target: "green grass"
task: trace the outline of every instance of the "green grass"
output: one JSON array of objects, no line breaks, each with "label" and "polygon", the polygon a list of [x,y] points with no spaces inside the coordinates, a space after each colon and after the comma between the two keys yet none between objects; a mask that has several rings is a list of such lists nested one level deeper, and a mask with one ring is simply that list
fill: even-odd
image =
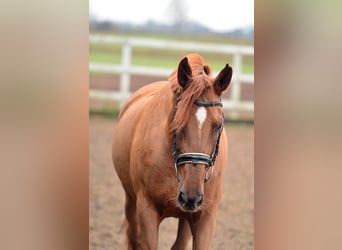
[{"label": "green grass", "polygon": [[[132,53],[132,65],[168,68],[176,68],[178,62],[185,54],[195,52],[197,51],[169,50],[148,48],[134,47]],[[160,34],[146,34],[132,33],[128,34],[124,33],[114,34],[117,35],[124,35],[130,37],[138,37],[151,38],[175,40],[194,41],[208,42],[229,44],[248,45],[253,45],[253,41],[249,41],[215,36],[183,36]],[[91,43],[89,49],[89,61],[95,63],[106,63],[121,64],[121,44],[109,44]],[[213,53],[205,53],[199,52],[207,63],[211,66],[214,71],[220,71],[227,62],[234,67],[232,55]],[[243,73],[252,74],[254,73],[254,56],[244,56],[242,70]],[[99,73],[92,73],[91,74],[99,75]],[[101,33],[105,35],[109,33]]]},{"label": "green grass", "polygon": [[100,107],[96,107],[98,108],[92,107],[90,107],[89,112],[89,116],[92,117],[97,116],[104,117],[108,118],[115,119],[118,117],[120,111],[118,107],[107,106],[104,106]]}]

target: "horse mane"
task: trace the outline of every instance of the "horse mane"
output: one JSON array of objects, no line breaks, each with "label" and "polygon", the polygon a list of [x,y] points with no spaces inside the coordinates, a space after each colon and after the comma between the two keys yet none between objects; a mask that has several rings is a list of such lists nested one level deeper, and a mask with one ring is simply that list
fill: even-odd
[{"label": "horse mane", "polygon": [[174,96],[174,104],[178,103],[177,111],[175,117],[174,116],[170,127],[172,131],[176,130],[177,131],[185,127],[189,119],[192,108],[193,103],[203,95],[206,89],[210,88],[210,83],[209,78],[211,75],[211,70],[208,65],[204,64],[203,60],[201,56],[197,54],[191,54],[187,56],[192,72],[192,76],[188,86],[184,89],[179,85],[177,77],[177,69],[172,73],[169,79]]}]

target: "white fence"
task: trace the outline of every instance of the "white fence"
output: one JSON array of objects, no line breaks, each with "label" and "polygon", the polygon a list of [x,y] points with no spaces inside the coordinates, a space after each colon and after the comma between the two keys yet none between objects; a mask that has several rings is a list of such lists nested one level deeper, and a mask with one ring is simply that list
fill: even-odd
[{"label": "white fence", "polygon": [[[98,35],[89,35],[89,43],[99,43],[122,44],[122,61],[120,65],[100,63],[89,63],[89,68],[90,72],[96,72],[120,74],[120,86],[119,91],[107,91],[91,89],[89,91],[90,98],[111,99],[116,100],[122,103],[131,95],[130,88],[130,75],[135,74],[143,75],[160,76],[168,77],[174,69],[170,69],[153,67],[135,66],[131,65],[132,51],[132,47],[143,47],[156,48],[168,50],[184,50],[198,52],[210,52],[228,54],[233,54],[233,74],[232,85],[230,89],[231,94],[231,98],[222,100],[225,109],[230,110],[230,117],[233,119],[239,119],[239,111],[243,111],[254,112],[254,101],[241,101],[241,83],[254,84],[254,75],[242,73],[242,60],[244,55],[254,55],[254,48],[251,46],[240,46],[193,42],[163,40],[136,38],[130,38],[118,36]],[[213,72],[215,76],[219,72]]]}]

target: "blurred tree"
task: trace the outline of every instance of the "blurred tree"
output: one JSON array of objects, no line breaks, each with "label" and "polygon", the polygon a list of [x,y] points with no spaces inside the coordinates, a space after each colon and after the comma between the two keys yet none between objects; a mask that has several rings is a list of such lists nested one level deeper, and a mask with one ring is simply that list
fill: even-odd
[{"label": "blurred tree", "polygon": [[187,1],[185,0],[171,0],[166,10],[171,22],[176,30],[178,31],[182,31],[184,29],[184,25],[188,22],[188,10]]}]

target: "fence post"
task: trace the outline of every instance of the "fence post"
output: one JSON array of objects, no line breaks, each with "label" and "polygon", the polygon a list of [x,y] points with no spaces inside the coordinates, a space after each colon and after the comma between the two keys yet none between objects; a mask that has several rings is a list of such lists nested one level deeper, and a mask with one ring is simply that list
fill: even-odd
[{"label": "fence post", "polygon": [[242,73],[242,56],[239,51],[233,54],[233,72],[234,80],[232,84],[231,93],[231,98],[234,104],[234,106],[231,113],[231,118],[235,120],[238,119],[239,115],[239,108],[238,106],[240,102],[241,94],[241,84],[240,77]]},{"label": "fence post", "polygon": [[120,76],[120,90],[121,96],[120,105],[122,105],[125,100],[129,97],[130,89],[130,74],[129,69],[130,71],[131,57],[131,46],[128,40],[126,40],[123,45],[122,50],[122,72]]}]

